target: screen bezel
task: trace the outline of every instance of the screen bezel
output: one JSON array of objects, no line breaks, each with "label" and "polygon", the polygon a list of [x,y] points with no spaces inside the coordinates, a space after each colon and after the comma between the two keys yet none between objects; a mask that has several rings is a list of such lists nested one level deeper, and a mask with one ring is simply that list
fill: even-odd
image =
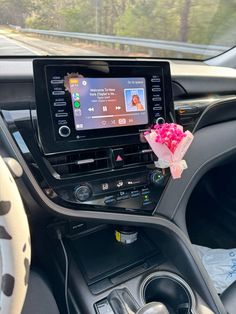
[{"label": "screen bezel", "polygon": [[[50,154],[59,152],[83,149],[92,147],[107,146],[114,144],[114,140],[119,146],[122,142],[121,137],[126,137],[125,142],[130,134],[130,141],[137,141],[137,136],[142,129],[146,129],[149,125],[153,123],[152,110],[152,106],[149,97],[151,90],[150,78],[158,71],[162,73],[162,79],[164,118],[170,120],[170,113],[174,114],[172,94],[170,70],[169,62],[162,61],[158,62],[152,61],[122,60],[107,60],[65,59],[37,59],[33,61],[34,79],[36,103],[39,137],[42,148],[45,154]],[[87,77],[118,77],[144,77],[146,81],[146,91],[148,115],[148,124],[132,126],[116,127],[112,128],[78,131],[74,128],[74,118],[71,105],[71,114],[69,115],[71,131],[70,138],[60,138],[55,131],[55,127],[53,121],[49,92],[48,77],[48,69],[56,69],[58,74],[61,70],[62,73],[76,71]]]}]

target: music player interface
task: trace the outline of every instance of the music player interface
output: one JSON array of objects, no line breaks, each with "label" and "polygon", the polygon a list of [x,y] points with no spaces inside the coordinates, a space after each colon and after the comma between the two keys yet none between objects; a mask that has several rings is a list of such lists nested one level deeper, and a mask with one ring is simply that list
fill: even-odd
[{"label": "music player interface", "polygon": [[143,125],[148,123],[148,119],[146,97],[146,91],[145,78],[87,78],[79,76],[72,76],[68,75],[64,80],[68,82],[66,87],[71,95],[74,117],[75,126],[76,130],[85,130],[106,128],[139,125]]}]

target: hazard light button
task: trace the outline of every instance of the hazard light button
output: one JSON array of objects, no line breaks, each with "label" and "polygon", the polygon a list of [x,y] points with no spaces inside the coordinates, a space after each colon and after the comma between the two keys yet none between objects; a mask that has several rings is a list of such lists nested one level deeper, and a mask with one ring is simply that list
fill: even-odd
[{"label": "hazard light button", "polygon": [[123,167],[124,163],[124,152],[122,148],[119,148],[115,149],[111,149],[111,156],[112,164],[114,168],[119,168]]}]

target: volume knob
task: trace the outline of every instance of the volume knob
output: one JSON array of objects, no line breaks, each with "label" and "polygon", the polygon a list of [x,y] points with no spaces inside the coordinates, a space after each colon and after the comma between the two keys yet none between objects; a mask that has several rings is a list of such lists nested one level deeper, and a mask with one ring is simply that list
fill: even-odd
[{"label": "volume knob", "polygon": [[75,190],[74,194],[76,199],[82,202],[86,201],[91,197],[92,193],[92,191],[90,187],[86,185],[82,185],[78,187]]},{"label": "volume knob", "polygon": [[71,130],[68,126],[64,125],[65,126],[61,126],[58,131],[59,135],[62,137],[68,137],[70,135],[71,131]]}]

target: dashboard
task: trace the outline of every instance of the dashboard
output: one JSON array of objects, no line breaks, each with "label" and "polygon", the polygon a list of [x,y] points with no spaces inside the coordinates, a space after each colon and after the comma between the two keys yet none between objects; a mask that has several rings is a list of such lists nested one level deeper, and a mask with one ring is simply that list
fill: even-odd
[{"label": "dashboard", "polygon": [[[236,111],[235,102],[236,70],[205,65],[200,62],[105,58],[44,58],[35,60],[25,59],[0,60],[0,155],[17,159],[23,170],[23,175],[16,180],[27,210],[29,219],[34,222],[35,232],[42,242],[41,224],[51,227],[60,226],[73,241],[81,234],[81,239],[86,239],[86,224],[91,224],[91,231],[97,223],[131,225],[137,228],[148,227],[148,232],[173,264],[166,263],[165,267],[181,274],[194,290],[198,306],[205,302],[217,313],[223,313],[217,297],[202,269],[187,237],[185,212],[189,198],[196,184],[208,170],[229,158],[235,158],[236,150]],[[194,141],[186,156],[188,167],[180,180],[172,180],[168,171],[164,172],[154,166],[155,156],[141,135],[154,123],[164,123],[175,121],[194,132]],[[109,281],[111,289],[126,280],[127,287],[135,294],[142,274],[155,264],[155,260],[151,259],[139,269],[135,267],[133,272],[127,270],[127,277],[120,274]],[[107,298],[106,292],[91,295],[87,287],[86,302],[92,314],[94,310],[94,304],[98,305]],[[73,293],[78,293],[78,300],[82,299],[80,291],[85,287],[81,273],[71,262],[73,276],[79,284]],[[199,120],[215,107],[209,123],[204,119],[201,128],[196,131]],[[93,248],[103,254],[97,241],[97,233],[94,232]],[[97,270],[96,255],[93,251],[92,258]],[[93,286],[97,289],[102,286],[99,281]],[[106,242],[114,236],[112,230],[112,236],[104,238]],[[84,242],[84,250],[91,245]],[[199,312],[205,312],[205,303]],[[140,270],[141,276],[136,277]],[[74,252],[76,259],[78,254]]]},{"label": "dashboard", "polygon": [[[29,168],[45,196],[58,205],[78,211],[106,212],[151,215],[160,209],[162,200],[166,198],[166,191],[170,176],[168,171],[164,172],[154,166],[155,157],[147,143],[143,140],[142,133],[154,123],[159,123],[176,121],[188,129],[192,130],[205,108],[211,104],[234,96],[236,75],[234,70],[228,69],[223,72],[213,67],[201,65],[201,75],[197,64],[150,60],[122,59],[56,58],[42,58],[31,61],[29,66],[28,61],[17,61],[14,78],[10,74],[13,68],[2,68],[0,75],[0,102],[3,120]],[[195,83],[194,87],[187,84],[190,72]],[[26,65],[23,78],[17,71],[21,68],[22,64]],[[202,83],[205,87],[208,80],[208,94],[203,90]],[[4,72],[6,79],[2,82]]]},{"label": "dashboard", "polygon": [[[3,115],[7,123],[14,121],[10,128],[19,147],[24,146],[24,155],[30,162],[30,166],[44,192],[54,201],[76,209],[80,209],[138,213],[152,214],[160,198],[169,177],[168,170],[165,174],[154,166],[155,156],[142,135],[153,123],[161,123],[174,120],[174,110],[169,62],[104,61],[88,60],[51,60],[38,59],[33,61],[36,106],[31,107],[29,111],[22,112],[23,116],[18,119],[8,111],[3,111]],[[35,136],[32,141],[32,130]]]}]

